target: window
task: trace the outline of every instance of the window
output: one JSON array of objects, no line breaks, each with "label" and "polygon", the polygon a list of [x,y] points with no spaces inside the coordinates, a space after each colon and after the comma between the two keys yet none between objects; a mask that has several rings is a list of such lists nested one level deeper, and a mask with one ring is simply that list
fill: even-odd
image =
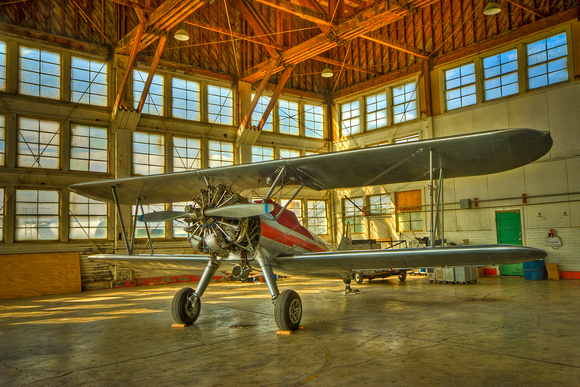
[{"label": "window", "polygon": [[4,189],[0,187],[0,201],[1,199],[0,206],[0,241],[3,241],[3,235],[4,215],[5,200],[4,195]]},{"label": "window", "polygon": [[416,86],[415,81],[404,85],[392,88],[393,104],[393,117],[394,123],[398,123],[413,120],[417,118],[417,99]]},{"label": "window", "polygon": [[99,172],[108,173],[108,147],[107,128],[103,127],[75,124],[71,124],[71,130],[70,169],[77,171]]},{"label": "window", "polygon": [[341,105],[341,110],[342,136],[347,136],[356,134],[361,132],[360,119],[360,109],[359,102],[360,101],[357,100],[347,103]]},{"label": "window", "polygon": [[20,241],[45,240],[59,240],[59,195],[57,191],[37,190],[16,190],[16,206],[15,213],[16,217],[15,232],[15,240]]},{"label": "window", "polygon": [[278,102],[278,107],[279,129],[280,133],[295,135],[299,135],[298,114],[298,103],[290,101],[279,99]]},{"label": "window", "polygon": [[310,137],[322,139],[324,138],[324,113],[323,106],[306,104],[304,106],[304,112],[305,136]]},{"label": "window", "polygon": [[7,77],[6,72],[6,43],[1,41],[0,42],[0,91],[6,91],[6,81]]},{"label": "window", "polygon": [[280,158],[285,159],[300,157],[300,151],[291,149],[280,148]]},{"label": "window", "polygon": [[200,94],[200,85],[198,82],[176,78],[172,78],[172,113],[173,117],[196,121],[201,121]]},{"label": "window", "polygon": [[189,138],[174,136],[173,139],[173,172],[200,169],[201,167],[201,143],[199,139]]},{"label": "window", "polygon": [[422,218],[422,208],[421,191],[419,190],[396,192],[395,196],[397,208],[398,226],[398,232],[409,231],[420,231],[423,229]]},{"label": "window", "polygon": [[[257,127],[271,99],[270,97],[262,96],[259,99],[257,104],[253,112],[251,118],[251,124]],[[272,113],[271,111],[262,129],[264,131],[273,131],[273,122]],[[252,94],[252,100],[255,96],[255,94]]]},{"label": "window", "polygon": [[17,166],[22,167],[36,167],[55,169],[59,168],[60,135],[59,134],[60,124],[57,122],[21,117],[19,120],[19,131],[17,143]]},{"label": "window", "polygon": [[232,91],[230,88],[208,85],[208,119],[211,124],[215,123],[223,125],[233,125],[233,100]]},{"label": "window", "polygon": [[69,209],[70,213],[69,218],[69,239],[107,239],[107,216],[108,212],[106,203],[101,202],[81,196],[72,192],[70,194]]},{"label": "window", "polygon": [[216,167],[232,165],[234,164],[233,151],[233,143],[217,141],[208,141],[209,151],[209,167]]},{"label": "window", "polygon": [[[188,224],[183,220],[177,219],[173,221],[173,237],[178,238],[188,238],[188,234],[183,228]],[[185,206],[192,205],[192,203],[182,202],[176,202],[172,204],[172,210],[175,211],[185,212]]]},{"label": "window", "polygon": [[76,57],[72,57],[71,62],[71,101],[75,103],[79,103],[102,106],[107,106],[108,87],[107,78],[108,63],[91,59],[85,59]]},{"label": "window", "polygon": [[367,123],[367,129],[371,130],[386,126],[387,124],[387,96],[386,92],[384,92],[371,95],[366,97],[366,105],[367,113],[366,117]]},{"label": "window", "polygon": [[133,173],[137,175],[148,175],[164,173],[165,169],[165,155],[164,137],[163,135],[138,132],[134,132],[133,137]]},{"label": "window", "polygon": [[360,234],[364,232],[363,212],[362,210],[364,205],[362,196],[357,198],[343,199],[344,215],[344,228],[349,227],[352,233],[356,234]]},{"label": "window", "polygon": [[[292,200],[289,205],[288,205],[287,210],[292,211],[300,222],[302,219],[302,201],[297,199],[296,200]],[[280,205],[285,206],[287,202],[288,203],[288,199],[282,199]]]},{"label": "window", "polygon": [[319,235],[323,235],[328,234],[328,224],[326,208],[326,201],[322,200],[307,200],[307,215],[308,223],[307,228],[311,231]]},{"label": "window", "polygon": [[[135,231],[135,238],[147,238],[147,233],[146,226],[148,227],[151,238],[165,238],[165,222],[150,222],[146,223],[137,221]],[[146,214],[152,212],[165,211],[165,204],[156,204],[154,205],[146,205],[140,206],[137,213],[138,217],[142,214]],[[136,206],[132,205],[132,214],[134,218]]]},{"label": "window", "polygon": [[381,195],[374,195],[369,197],[370,213],[374,215],[383,214],[390,214],[392,210],[392,203],[390,197],[386,193]]},{"label": "window", "polygon": [[518,93],[519,92],[518,79],[518,71],[517,50],[515,49],[496,55],[488,57],[483,59],[483,70],[484,86],[485,100],[490,100]]},{"label": "window", "polygon": [[6,133],[5,117],[4,115],[0,115],[0,166],[4,166],[6,161],[5,159],[6,151],[5,147]]},{"label": "window", "polygon": [[[162,116],[164,113],[164,79],[162,75],[154,75],[141,112],[142,113]],[[140,70],[133,70],[133,100],[134,108],[137,109],[148,77],[148,73]]]},{"label": "window", "polygon": [[445,71],[445,82],[447,106],[447,110],[455,109],[474,104],[476,103],[475,68],[473,63],[471,63],[466,65]]},{"label": "window", "polygon": [[256,146],[252,146],[252,151],[251,149],[252,155],[252,163],[257,162],[265,161],[274,159],[274,148],[270,147]]},{"label": "window", "polygon": [[19,59],[20,63],[19,93],[32,96],[55,99],[60,99],[60,81],[61,77],[60,58],[60,54],[43,50],[20,46],[20,55]]},{"label": "window", "polygon": [[402,143],[406,143],[410,142],[419,141],[419,134],[414,134],[416,135],[412,135],[401,137],[395,138],[394,142],[397,144]]},{"label": "window", "polygon": [[532,89],[568,80],[566,33],[561,34],[550,37],[527,45],[528,84],[530,89]]}]

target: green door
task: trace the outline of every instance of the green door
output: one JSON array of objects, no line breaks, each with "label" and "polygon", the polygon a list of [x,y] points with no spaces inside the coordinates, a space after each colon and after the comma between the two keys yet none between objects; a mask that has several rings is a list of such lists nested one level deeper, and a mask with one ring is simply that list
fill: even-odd
[{"label": "green door", "polygon": [[[522,245],[522,238],[521,219],[519,211],[506,211],[504,212],[496,212],[497,240],[499,244],[507,244]],[[508,265],[500,265],[500,275],[506,275],[523,276],[523,263]]]}]

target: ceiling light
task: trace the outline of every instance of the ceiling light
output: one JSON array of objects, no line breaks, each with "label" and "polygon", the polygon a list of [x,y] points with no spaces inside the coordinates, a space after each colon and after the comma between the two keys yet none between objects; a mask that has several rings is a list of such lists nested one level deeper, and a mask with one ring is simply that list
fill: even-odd
[{"label": "ceiling light", "polygon": [[483,13],[485,14],[483,15],[489,16],[498,14],[501,10],[501,9],[498,4],[494,2],[491,2],[486,5],[486,6]]},{"label": "ceiling light", "polygon": [[181,25],[174,35],[174,38],[177,40],[182,41],[186,41],[190,39],[189,35],[185,29],[184,30],[183,25]]},{"label": "ceiling light", "polygon": [[325,69],[322,71],[321,76],[325,78],[328,78],[333,76],[333,73],[331,69],[330,69],[328,64],[327,64]]}]

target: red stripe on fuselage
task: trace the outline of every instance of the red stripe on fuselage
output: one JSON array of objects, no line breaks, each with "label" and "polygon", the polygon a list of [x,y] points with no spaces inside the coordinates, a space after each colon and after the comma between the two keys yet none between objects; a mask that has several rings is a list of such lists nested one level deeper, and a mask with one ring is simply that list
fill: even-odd
[{"label": "red stripe on fuselage", "polygon": [[299,238],[299,237],[284,232],[270,225],[263,221],[262,224],[262,238],[267,238],[273,241],[283,244],[292,248],[297,247],[303,248],[311,252],[323,252],[327,250],[315,243],[312,240]]}]

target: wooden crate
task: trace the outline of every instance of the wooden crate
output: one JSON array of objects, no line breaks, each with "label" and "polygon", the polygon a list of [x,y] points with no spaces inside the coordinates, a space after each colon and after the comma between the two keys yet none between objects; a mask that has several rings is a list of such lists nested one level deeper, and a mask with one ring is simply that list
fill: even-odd
[{"label": "wooden crate", "polygon": [[27,297],[45,295],[81,292],[80,258],[78,252],[67,252],[65,253],[21,254],[0,255],[0,299]]}]

